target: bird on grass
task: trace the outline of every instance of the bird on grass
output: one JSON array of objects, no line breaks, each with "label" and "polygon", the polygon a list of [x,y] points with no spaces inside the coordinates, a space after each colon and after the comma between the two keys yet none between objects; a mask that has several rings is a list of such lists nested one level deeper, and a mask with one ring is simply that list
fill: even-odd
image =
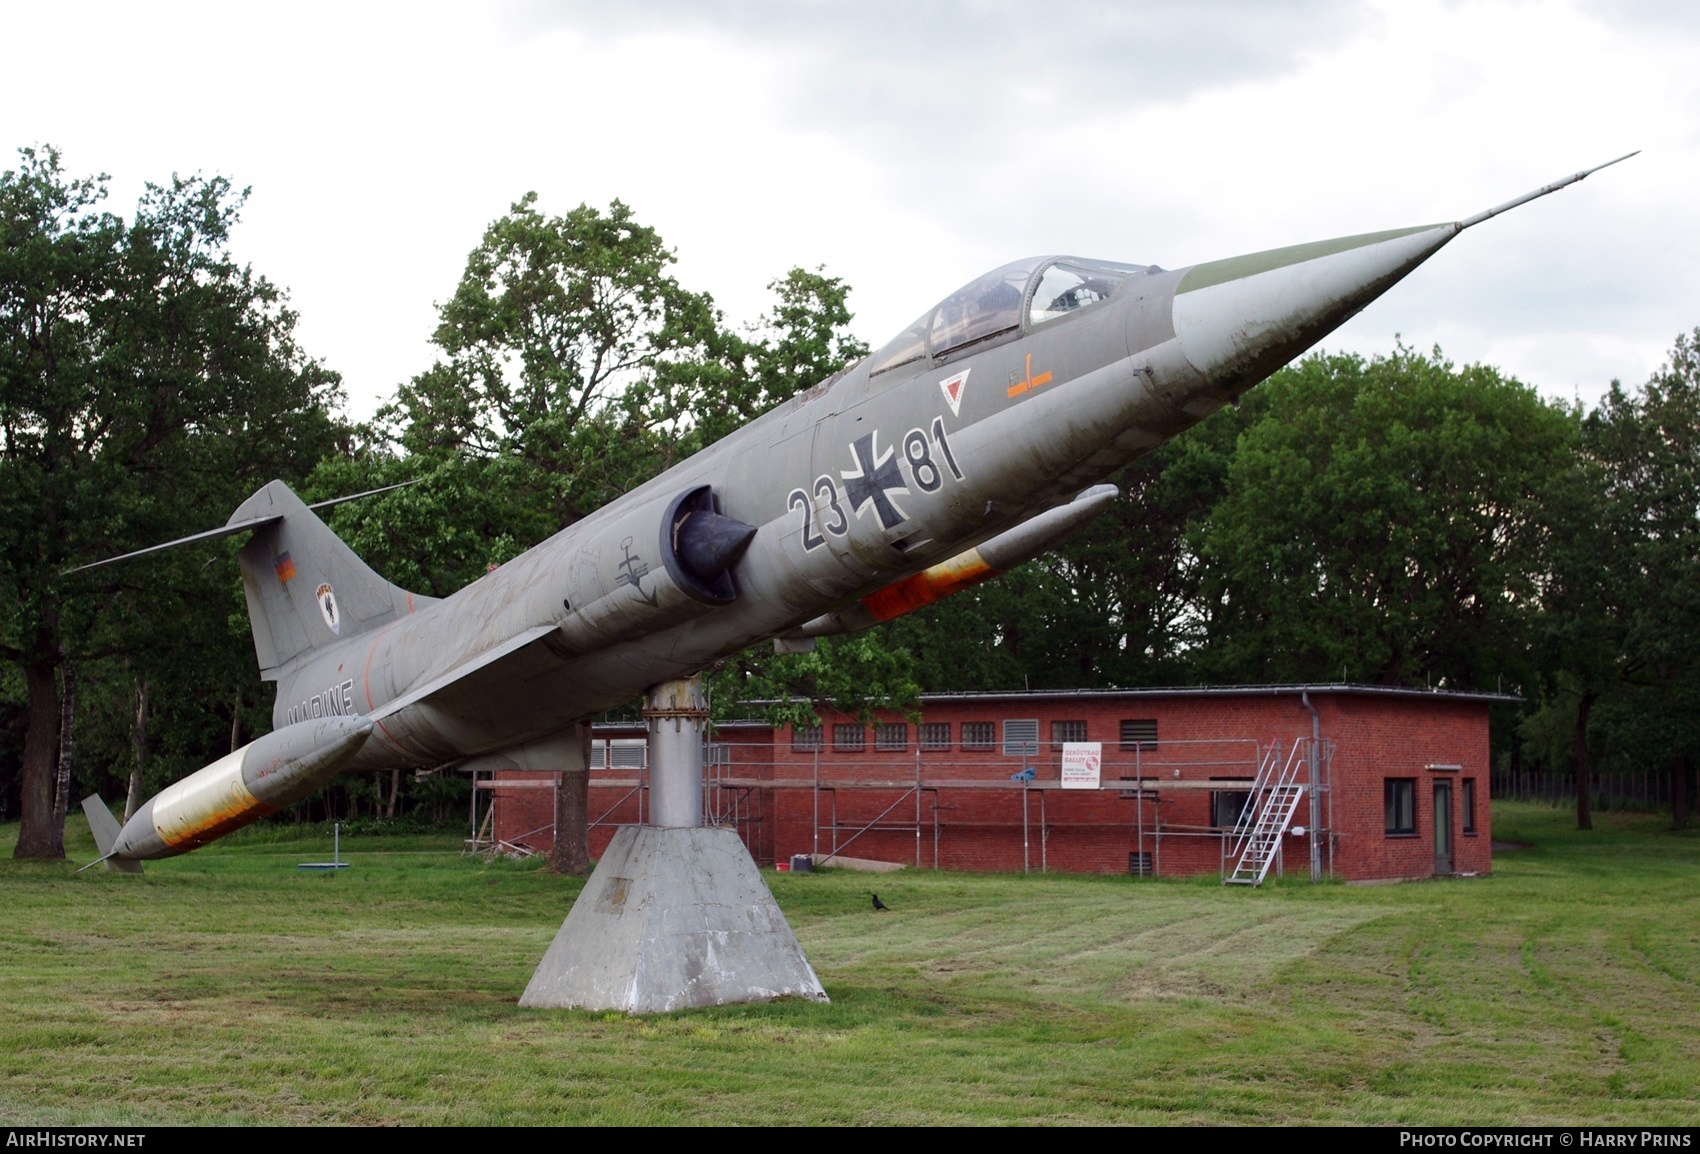
[{"label": "bird on grass", "polygon": [[872,894],[872,908],[876,911],[885,911],[889,909],[881,900],[877,894]]}]

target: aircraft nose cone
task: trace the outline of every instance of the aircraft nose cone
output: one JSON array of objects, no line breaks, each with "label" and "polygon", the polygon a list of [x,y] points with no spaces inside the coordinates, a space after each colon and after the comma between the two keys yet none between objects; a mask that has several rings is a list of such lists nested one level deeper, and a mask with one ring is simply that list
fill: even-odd
[{"label": "aircraft nose cone", "polygon": [[1458,224],[1450,223],[1341,238],[1240,256],[1192,267],[1177,285],[1173,308],[1174,330],[1186,359],[1206,378],[1237,393],[1248,388],[1316,343],[1417,267],[1461,230]]}]

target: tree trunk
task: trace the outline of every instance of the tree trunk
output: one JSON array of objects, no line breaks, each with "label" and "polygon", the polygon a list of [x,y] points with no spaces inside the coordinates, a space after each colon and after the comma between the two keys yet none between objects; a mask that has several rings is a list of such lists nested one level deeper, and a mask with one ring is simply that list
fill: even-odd
[{"label": "tree trunk", "polygon": [[20,828],[14,852],[14,858],[64,859],[63,822],[55,823],[53,817],[55,775],[59,736],[60,710],[56,672],[51,660],[26,664],[24,668],[28,705],[28,721],[22,759]]},{"label": "tree trunk", "polygon": [[399,791],[400,769],[391,769],[388,796],[385,808],[385,818],[392,821],[395,817]]},{"label": "tree trunk", "polygon": [[73,664],[67,659],[62,659],[62,677],[63,687],[60,704],[59,745],[55,781],[53,809],[53,822],[62,832],[69,806],[74,766],[74,720],[76,696],[76,681]]},{"label": "tree trunk", "polygon": [[555,839],[548,860],[548,871],[561,874],[584,875],[591,871],[591,862],[588,850],[588,773],[591,731],[587,723],[576,727],[579,750],[578,765],[558,775],[556,794]]},{"label": "tree trunk", "polygon": [[1687,753],[1680,753],[1675,759],[1672,774],[1672,791],[1673,829],[1683,829],[1690,820],[1691,801],[1688,786],[1689,770]]},{"label": "tree trunk", "polygon": [[133,757],[124,811],[124,822],[128,821],[140,807],[142,800],[141,794],[148,753],[147,734],[147,718],[148,688],[145,678],[137,681],[135,710],[130,737]]},{"label": "tree trunk", "polygon": [[242,693],[238,687],[234,698],[230,738],[230,752],[234,753],[241,748],[241,721]]},{"label": "tree trunk", "polygon": [[1578,703],[1573,742],[1573,758],[1576,777],[1577,799],[1577,821],[1579,830],[1591,830],[1591,766],[1587,742],[1588,719],[1598,694],[1590,689],[1582,693]]}]

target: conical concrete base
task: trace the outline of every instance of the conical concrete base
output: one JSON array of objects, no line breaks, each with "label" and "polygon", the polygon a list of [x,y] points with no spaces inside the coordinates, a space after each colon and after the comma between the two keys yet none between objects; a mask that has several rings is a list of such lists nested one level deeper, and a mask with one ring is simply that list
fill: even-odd
[{"label": "conical concrete base", "polygon": [[536,1008],[577,1008],[645,1013],[794,997],[826,1002],[826,994],[739,836],[732,829],[623,827],[614,838],[531,979],[519,1005]]}]

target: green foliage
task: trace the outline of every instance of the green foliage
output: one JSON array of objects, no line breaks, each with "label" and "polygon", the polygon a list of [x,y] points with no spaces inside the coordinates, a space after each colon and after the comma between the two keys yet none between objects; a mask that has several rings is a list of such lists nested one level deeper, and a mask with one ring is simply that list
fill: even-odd
[{"label": "green foliage", "polygon": [[326,458],[313,473],[304,496],[309,502],[411,481],[408,487],[339,505],[330,510],[327,523],[361,558],[395,584],[430,596],[445,597],[550,535],[556,529],[547,513],[548,496],[537,487],[542,475],[514,456],[478,457],[440,450],[399,457],[377,448],[364,447],[355,455]]},{"label": "green foliage", "polygon": [[1226,492],[1196,539],[1207,573],[1203,588],[1209,647],[1200,665],[1213,676],[1252,681],[1348,679],[1381,683],[1482,688],[1525,679],[1548,541],[1553,533],[1544,501],[1576,442],[1576,416],[1484,365],[1457,368],[1437,352],[1428,358],[1402,347],[1389,357],[1313,354],[1265,383],[1265,416],[1241,436],[1229,471]]},{"label": "green foliage", "polygon": [[1628,620],[1624,641],[1630,676],[1665,682],[1689,680],[1700,671],[1700,657],[1692,641],[1695,624],[1700,621],[1700,328],[1678,337],[1669,361],[1633,396],[1616,384],[1589,423],[1590,442],[1607,470],[1606,512],[1621,553],[1613,576],[1619,583]]},{"label": "green foliage", "polygon": [[916,677],[914,661],[906,650],[885,644],[877,634],[865,633],[845,637],[820,639],[812,652],[778,655],[752,649],[713,674],[709,684],[717,719],[747,712],[746,703],[759,703],[763,717],[774,724],[814,725],[819,723],[823,707],[870,722],[878,711],[895,711],[917,717],[922,687]]},{"label": "green foliage", "polygon": [[1609,771],[1673,767],[1684,781],[1700,758],[1700,659],[1691,640],[1700,626],[1700,330],[1677,337],[1669,361],[1638,390],[1626,390],[1616,382],[1604,400],[1583,422],[1581,445],[1555,497],[1555,522],[1563,527],[1551,542],[1551,581],[1544,598],[1544,699],[1526,729],[1544,736],[1568,722],[1572,748],[1558,751],[1550,738],[1536,743],[1531,760],[1536,767],[1569,773],[1580,749],[1598,756],[1598,766]]},{"label": "green foliage", "polygon": [[562,217],[548,217],[535,208],[536,194],[528,194],[487,229],[452,297],[442,307],[434,340],[444,356],[400,391],[396,404],[380,415],[408,453],[458,452],[477,459],[511,457],[527,467],[522,497],[546,510],[556,529],[570,524],[674,462],[677,426],[686,419],[693,396],[662,366],[701,354],[718,333],[711,298],[685,291],[666,270],[674,259],[654,230],[636,223],[630,209],[616,200],[606,214],[583,205]]}]

